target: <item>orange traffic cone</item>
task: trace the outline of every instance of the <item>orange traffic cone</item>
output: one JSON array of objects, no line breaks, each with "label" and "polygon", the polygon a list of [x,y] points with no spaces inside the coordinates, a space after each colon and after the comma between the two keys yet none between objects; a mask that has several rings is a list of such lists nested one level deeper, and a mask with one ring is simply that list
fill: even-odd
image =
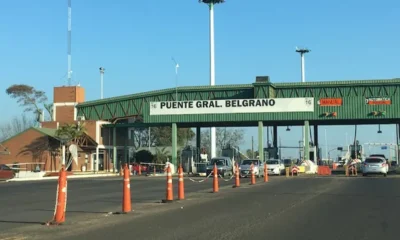
[{"label": "orange traffic cone", "polygon": [[52,221],[51,221],[45,224],[47,225],[57,225],[61,224],[65,222],[65,217],[67,198],[67,177],[65,169],[65,166],[63,165],[59,173],[59,176],[57,190],[56,203],[54,216]]},{"label": "orange traffic cone", "polygon": [[268,182],[269,181],[268,176],[268,172],[267,165],[268,164],[264,163],[264,182]]},{"label": "orange traffic cone", "polygon": [[216,164],[214,164],[213,173],[214,177],[213,182],[213,193],[215,193],[219,192],[218,174],[218,170]]},{"label": "orange traffic cone", "polygon": [[172,175],[170,166],[168,166],[167,169],[167,184],[166,199],[162,201],[165,203],[168,203],[173,201],[173,190],[172,179]]},{"label": "orange traffic cone", "polygon": [[239,166],[236,162],[235,180],[235,186],[233,187],[240,187],[240,178],[239,173],[240,175]]},{"label": "orange traffic cone", "polygon": [[256,181],[254,171],[254,166],[252,163],[251,168],[251,185],[257,184],[256,183]]},{"label": "orange traffic cone", "polygon": [[132,211],[131,206],[131,200],[130,181],[130,172],[127,164],[125,164],[124,169],[123,189],[123,198],[122,213],[127,213]]},{"label": "orange traffic cone", "polygon": [[183,170],[181,164],[178,170],[179,179],[178,180],[178,198],[179,200],[183,200],[184,198],[184,187]]}]

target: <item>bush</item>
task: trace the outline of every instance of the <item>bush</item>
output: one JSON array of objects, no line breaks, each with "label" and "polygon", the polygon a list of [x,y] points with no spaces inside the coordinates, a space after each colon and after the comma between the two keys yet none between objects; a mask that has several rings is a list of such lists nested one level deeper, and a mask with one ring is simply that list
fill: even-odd
[{"label": "bush", "polygon": [[151,152],[150,152],[147,150],[141,150],[137,152],[135,158],[136,156],[136,162],[140,163],[141,162],[145,163],[149,163],[153,162],[154,158],[154,157]]}]

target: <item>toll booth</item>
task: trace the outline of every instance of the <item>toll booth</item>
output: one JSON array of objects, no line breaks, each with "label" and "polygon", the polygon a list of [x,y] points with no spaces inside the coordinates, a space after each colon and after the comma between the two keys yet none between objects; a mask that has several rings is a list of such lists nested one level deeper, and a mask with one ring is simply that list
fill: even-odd
[{"label": "toll booth", "polygon": [[198,149],[189,145],[184,148],[181,153],[181,161],[182,167],[184,172],[189,173],[197,173],[196,163],[200,162],[199,161],[199,153]]},{"label": "toll booth", "polygon": [[240,152],[238,147],[234,147],[229,144],[227,144],[222,150],[222,155],[223,157],[227,157],[231,158],[231,160],[235,162],[240,163],[241,159]]},{"label": "toll booth", "polygon": [[321,148],[317,148],[316,146],[310,146],[309,149],[309,157],[310,159],[308,160],[314,161],[312,162],[317,163],[318,159],[321,159]]},{"label": "toll booth", "polygon": [[277,147],[273,147],[272,146],[264,148],[264,160],[273,159],[279,159],[278,149]]},{"label": "toll booth", "polygon": [[363,150],[363,149],[362,145],[360,145],[358,140],[357,139],[356,144],[353,144],[349,145],[350,155],[351,159],[361,159],[362,154]]}]

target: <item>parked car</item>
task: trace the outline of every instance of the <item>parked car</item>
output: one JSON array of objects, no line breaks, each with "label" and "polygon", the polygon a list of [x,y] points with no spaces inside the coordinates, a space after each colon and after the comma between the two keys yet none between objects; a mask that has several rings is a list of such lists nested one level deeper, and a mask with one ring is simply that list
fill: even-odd
[{"label": "parked car", "polygon": [[389,170],[389,166],[387,163],[386,159],[382,157],[370,157],[366,158],[362,166],[362,168],[363,176],[367,176],[369,174],[382,174],[386,177]]},{"label": "parked car", "polygon": [[255,168],[253,168],[255,176],[258,177],[264,176],[264,166],[263,162],[257,159],[245,159],[244,161],[243,159],[239,167],[241,177],[246,177],[251,176],[251,166],[253,163],[254,167]]},{"label": "parked car", "polygon": [[216,165],[218,170],[218,175],[220,175],[224,177],[233,175],[234,171],[233,161],[228,157],[215,157],[217,158],[212,158],[208,166],[207,165],[206,176],[207,176],[213,171],[214,165]]},{"label": "parked car", "polygon": [[266,161],[267,165],[268,173],[270,175],[280,175],[284,173],[285,171],[285,166],[281,160],[277,159],[271,159]]},{"label": "parked car", "polygon": [[15,177],[15,173],[11,168],[6,165],[2,164],[0,164],[0,180],[6,180],[11,179]]}]

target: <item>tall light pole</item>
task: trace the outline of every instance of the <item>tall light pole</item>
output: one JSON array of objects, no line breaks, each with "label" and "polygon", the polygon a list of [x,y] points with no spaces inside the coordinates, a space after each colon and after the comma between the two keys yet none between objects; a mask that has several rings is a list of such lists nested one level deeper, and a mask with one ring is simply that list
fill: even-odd
[{"label": "tall light pole", "polygon": [[104,96],[103,95],[103,88],[104,90],[103,86],[104,76],[105,68],[101,67],[99,68],[100,72],[100,76],[101,92],[101,98],[102,100]]},{"label": "tall light pole", "polygon": [[68,57],[68,73],[67,71],[68,86],[72,85],[71,84],[72,73],[71,58],[71,37],[72,19],[71,21],[72,15],[71,0],[68,0],[68,24],[67,41],[68,47],[67,51]]},{"label": "tall light pole", "polygon": [[[310,52],[312,50],[310,50],[306,48],[300,48],[296,47],[296,52],[300,53],[301,59],[301,82],[304,83],[305,81],[305,54]],[[305,147],[307,143],[305,141],[305,134],[308,134],[308,131],[310,131],[303,126],[302,136],[303,140],[303,146]]]},{"label": "tall light pole", "polygon": [[[210,35],[209,33],[210,41],[210,84],[211,86],[215,85],[215,63],[214,32],[214,5],[219,4],[221,4],[225,2],[225,0],[199,0],[200,3],[204,3],[208,5],[209,7],[209,27]],[[210,149],[211,147],[211,158],[216,157],[216,128],[212,126],[211,130],[210,135],[211,144]]]},{"label": "tall light pole", "polygon": [[172,58],[173,63],[174,61],[175,67],[175,82],[176,88],[175,86],[176,94],[175,101],[178,101],[178,88],[177,90],[178,86],[178,68],[180,67],[179,65],[173,57]]}]

